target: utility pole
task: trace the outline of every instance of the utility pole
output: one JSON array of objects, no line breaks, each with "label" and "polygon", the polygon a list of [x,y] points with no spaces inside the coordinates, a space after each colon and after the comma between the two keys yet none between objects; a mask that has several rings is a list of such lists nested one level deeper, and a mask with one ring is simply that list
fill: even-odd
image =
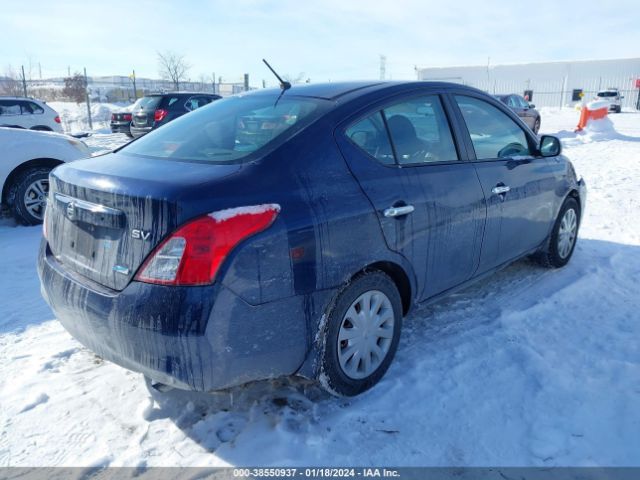
[{"label": "utility pole", "polygon": [[137,100],[137,93],[136,82],[136,78],[135,69],[133,69],[132,72],[131,78],[133,83],[134,97],[134,101]]},{"label": "utility pole", "polygon": [[91,113],[90,102],[88,84],[88,80],[86,70],[86,66],[84,69],[85,92],[85,94],[87,107],[88,119],[90,130],[93,130],[92,123]]},{"label": "utility pole", "polygon": [[380,80],[385,80],[386,74],[386,56],[381,54],[379,55],[380,65]]},{"label": "utility pole", "polygon": [[22,79],[23,87],[24,97],[27,97],[27,88],[25,74],[24,67],[22,64],[21,68],[22,72]]},{"label": "utility pole", "polygon": [[212,74],[212,91],[215,95],[217,93],[216,90],[215,80],[216,76],[214,71]]},{"label": "utility pole", "polygon": [[41,64],[42,63],[38,62],[39,75],[39,79],[42,80],[42,73]]}]

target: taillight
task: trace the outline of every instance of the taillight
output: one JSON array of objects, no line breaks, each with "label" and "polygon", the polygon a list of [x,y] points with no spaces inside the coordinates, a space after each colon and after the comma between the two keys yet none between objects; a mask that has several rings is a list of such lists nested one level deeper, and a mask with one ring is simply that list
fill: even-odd
[{"label": "taillight", "polygon": [[123,114],[123,120],[126,121],[131,121],[132,119],[132,115],[130,114]]},{"label": "taillight", "polygon": [[168,112],[167,110],[163,109],[156,109],[154,113],[154,120],[155,122],[159,122],[161,121],[167,116]]},{"label": "taillight", "polygon": [[280,206],[275,203],[255,206],[234,208],[220,211],[200,217],[181,226],[158,246],[144,263],[135,279],[142,282],[166,285],[203,285],[212,283],[221,265],[232,250],[245,239],[268,228],[274,221],[280,210]]},{"label": "taillight", "polygon": [[54,119],[55,122],[59,124],[61,123],[61,120],[59,116],[56,116]]}]

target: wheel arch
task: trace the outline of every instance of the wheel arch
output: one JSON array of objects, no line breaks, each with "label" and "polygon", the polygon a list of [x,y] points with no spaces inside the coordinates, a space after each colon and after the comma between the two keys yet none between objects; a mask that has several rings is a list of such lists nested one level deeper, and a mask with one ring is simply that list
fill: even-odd
[{"label": "wheel arch", "polygon": [[2,203],[8,204],[10,202],[9,193],[11,186],[19,176],[19,175],[28,170],[35,168],[53,168],[65,162],[60,160],[49,158],[39,158],[37,159],[33,159],[22,163],[11,171],[5,180],[2,189],[2,194],[1,199]]},{"label": "wheel arch", "polygon": [[373,271],[380,271],[388,275],[394,283],[400,294],[403,310],[403,315],[406,315],[410,310],[412,303],[412,286],[409,277],[402,266],[390,261],[379,261],[370,264],[354,274],[351,278],[352,279],[363,273]]}]

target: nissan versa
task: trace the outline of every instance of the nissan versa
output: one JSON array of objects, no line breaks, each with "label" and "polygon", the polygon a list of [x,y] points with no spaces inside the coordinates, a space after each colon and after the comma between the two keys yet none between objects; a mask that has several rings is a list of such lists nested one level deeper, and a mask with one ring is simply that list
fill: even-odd
[{"label": "nissan versa", "polygon": [[402,320],[412,306],[438,298],[524,256],[532,255],[548,267],[563,267],[572,256],[587,192],[554,136],[537,137],[508,107],[481,91],[450,83],[391,83],[331,83],[258,91],[220,100],[186,115],[108,155],[59,166],[52,171],[39,265],[43,293],[59,320],[74,337],[99,355],[165,385],[205,392],[256,380],[294,374],[316,379],[333,394],[356,395],[379,381],[391,363],[399,342]]}]

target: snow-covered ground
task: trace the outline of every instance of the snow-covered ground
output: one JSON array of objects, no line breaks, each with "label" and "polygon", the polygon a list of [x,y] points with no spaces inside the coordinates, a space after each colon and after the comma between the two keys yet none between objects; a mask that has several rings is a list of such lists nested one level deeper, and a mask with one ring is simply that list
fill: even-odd
[{"label": "snow-covered ground", "polygon": [[[35,265],[40,228],[17,227],[8,219],[0,220],[0,425],[0,466],[44,465],[121,466],[188,465],[382,465],[621,466],[640,465],[640,140],[640,114],[625,113],[611,116],[616,131],[573,135],[578,113],[570,110],[544,110],[542,131],[562,135],[566,153],[589,184],[588,204],[575,256],[566,268],[552,272],[523,260],[490,278],[431,307],[413,312],[407,320],[396,360],[380,384],[359,398],[335,400],[306,382],[265,382],[214,395],[195,395],[177,391],[150,396],[141,376],[99,359],[67,334],[41,299]],[[127,139],[122,135],[95,135],[86,141],[97,150],[116,146]]]}]

